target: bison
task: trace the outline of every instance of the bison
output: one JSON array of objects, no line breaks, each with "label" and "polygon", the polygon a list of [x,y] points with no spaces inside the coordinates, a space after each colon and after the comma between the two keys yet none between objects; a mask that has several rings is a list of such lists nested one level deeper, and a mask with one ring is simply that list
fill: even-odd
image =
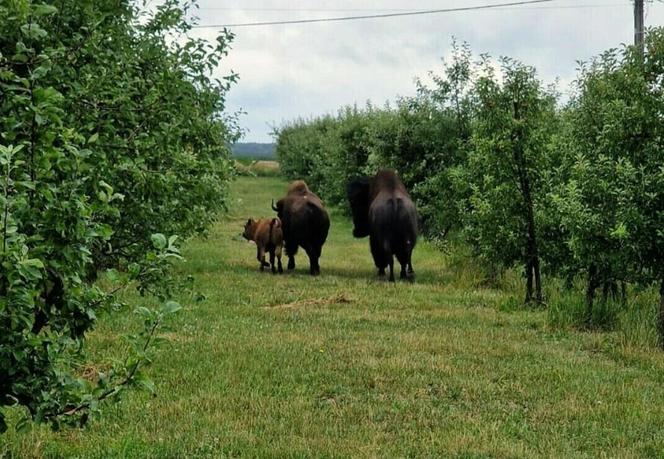
[{"label": "bison", "polygon": [[350,204],[354,224],[353,235],[358,238],[369,236],[371,253],[380,276],[384,276],[386,267],[390,269],[389,280],[394,283],[393,264],[395,255],[401,266],[400,278],[405,279],[412,279],[414,275],[411,258],[417,239],[418,217],[416,208],[404,185],[394,171],[381,169],[374,177],[362,177],[349,182],[347,189],[347,194]]},{"label": "bison", "polygon": [[277,213],[282,222],[286,253],[289,259],[287,268],[292,271],[295,267],[295,255],[299,247],[303,248],[310,259],[310,275],[320,275],[319,259],[322,251],[322,247],[326,240],[330,225],[329,216],[322,202],[317,195],[311,192],[304,181],[298,180],[289,185],[286,196],[279,200],[275,206],[273,201],[272,207]]},{"label": "bison", "polygon": [[[272,273],[278,272],[283,273],[282,261],[281,261],[283,242],[283,234],[280,220],[277,218],[256,220],[249,218],[244,227],[243,237],[248,240],[255,241],[257,248],[257,258],[260,264],[260,270],[263,271],[265,267],[271,267]],[[270,263],[265,262],[265,253],[268,252],[270,257]],[[275,265],[275,256],[277,260],[278,268]]]}]

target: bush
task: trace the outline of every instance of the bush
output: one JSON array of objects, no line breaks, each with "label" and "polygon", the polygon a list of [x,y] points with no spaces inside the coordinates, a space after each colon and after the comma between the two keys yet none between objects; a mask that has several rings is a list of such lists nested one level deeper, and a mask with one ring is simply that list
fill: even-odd
[{"label": "bush", "polygon": [[[86,422],[87,413],[131,384],[152,387],[140,371],[150,358],[146,352],[161,321],[180,307],[170,300],[175,286],[168,274],[171,260],[179,258],[176,238],[163,236],[177,233],[184,237],[202,231],[224,204],[231,167],[226,146],[233,136],[221,114],[225,93],[234,76],[222,82],[210,79],[210,72],[226,52],[231,35],[224,31],[214,46],[180,36],[191,27],[185,18],[192,3],[167,0],[147,17],[130,1],[61,0],[4,2],[0,10],[0,169],[0,326],[0,430],[5,428],[1,408],[11,405],[24,406],[32,419],[53,424]],[[131,354],[93,385],[71,375],[71,361],[82,353],[85,333],[93,328],[98,312],[115,302],[113,295],[93,283],[100,269],[119,268],[111,271],[118,285],[135,284],[142,294],[152,295],[160,307],[154,310],[138,309],[146,329],[131,339]]]}]

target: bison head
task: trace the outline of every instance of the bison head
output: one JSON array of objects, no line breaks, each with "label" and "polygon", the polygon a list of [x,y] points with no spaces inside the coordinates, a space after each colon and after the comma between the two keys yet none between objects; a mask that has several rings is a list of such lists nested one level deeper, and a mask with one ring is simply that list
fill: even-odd
[{"label": "bison head", "polygon": [[369,222],[370,188],[369,177],[360,177],[350,182],[347,187],[347,196],[349,201],[354,223],[353,235],[358,238],[368,236],[370,232]]},{"label": "bison head", "polygon": [[251,218],[250,217],[245,224],[244,229],[242,236],[246,239],[250,241],[253,240],[257,223],[256,221]]}]

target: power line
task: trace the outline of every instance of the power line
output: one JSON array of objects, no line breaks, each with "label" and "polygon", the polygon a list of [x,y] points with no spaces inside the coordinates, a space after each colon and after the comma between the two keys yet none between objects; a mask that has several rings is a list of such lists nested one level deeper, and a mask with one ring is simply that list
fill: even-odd
[{"label": "power line", "polygon": [[222,24],[214,25],[200,25],[192,26],[195,28],[212,28],[235,27],[242,27],[274,25],[331,22],[336,22],[354,20],[371,19],[423,15],[476,10],[483,10],[495,8],[551,2],[552,0],[525,0],[519,1],[495,4],[453,8],[427,10],[380,14],[338,17],[311,19],[280,21],[253,22],[249,23]]},{"label": "power line", "polygon": [[[374,13],[385,12],[413,12],[412,8],[256,8],[234,7],[200,7],[199,11],[234,11],[257,12],[337,12],[370,12]],[[528,9],[573,9],[594,8],[615,7],[619,6],[624,7],[630,5],[624,1],[619,3],[583,4],[542,6],[535,6],[528,8],[515,8],[503,7],[502,9],[508,10],[513,9],[519,9],[523,10]]]}]

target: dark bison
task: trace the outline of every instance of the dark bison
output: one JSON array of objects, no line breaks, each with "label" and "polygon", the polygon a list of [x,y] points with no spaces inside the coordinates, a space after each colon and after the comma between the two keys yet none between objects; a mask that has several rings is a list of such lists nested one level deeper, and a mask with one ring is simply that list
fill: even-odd
[{"label": "dark bison", "polygon": [[[250,217],[244,227],[243,237],[248,240],[255,241],[257,248],[257,258],[260,264],[260,270],[263,271],[265,267],[271,267],[272,273],[276,273],[275,256],[277,260],[279,273],[283,272],[281,257],[283,244],[283,234],[280,220],[276,218],[255,220]],[[269,253],[270,259],[270,264],[265,261],[265,252]]]},{"label": "dark bison", "polygon": [[318,196],[311,192],[304,181],[298,180],[289,185],[286,196],[278,201],[276,205],[272,204],[272,208],[276,211],[282,222],[285,244],[286,254],[289,258],[288,263],[288,270],[295,269],[295,261],[294,257],[299,247],[304,249],[310,259],[310,275],[320,275],[319,259],[322,251],[322,247],[326,240],[330,225],[329,216]]},{"label": "dark bison", "polygon": [[385,268],[389,266],[390,270],[389,281],[394,281],[393,267],[394,263],[393,256],[395,256],[401,265],[401,279],[410,278],[414,275],[411,259],[412,251],[416,243],[418,220],[416,208],[402,182],[395,172],[388,170],[381,170],[373,178],[363,177],[353,180],[348,184],[347,193],[352,212],[354,226],[353,235],[358,238],[369,236],[371,253],[381,276],[385,276]]}]

